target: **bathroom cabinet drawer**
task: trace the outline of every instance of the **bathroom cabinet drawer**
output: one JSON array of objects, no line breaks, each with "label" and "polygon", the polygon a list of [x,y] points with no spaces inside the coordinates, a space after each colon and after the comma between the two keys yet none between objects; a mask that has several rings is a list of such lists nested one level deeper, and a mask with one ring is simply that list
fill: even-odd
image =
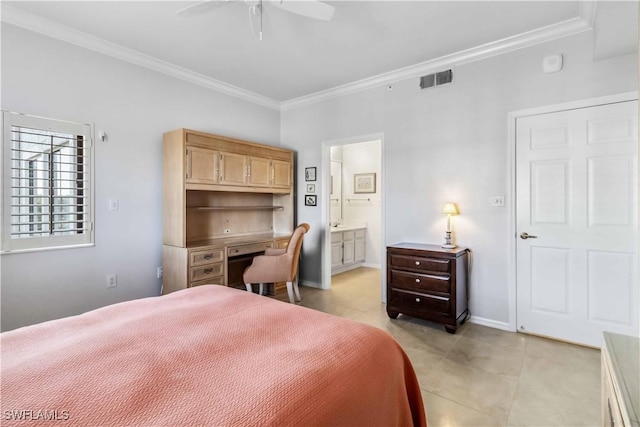
[{"label": "bathroom cabinet drawer", "polygon": [[417,317],[441,323],[449,333],[455,333],[458,326],[466,320],[468,313],[467,297],[468,253],[466,248],[443,249],[439,246],[411,243],[401,243],[387,247],[387,314],[394,319],[400,314]]}]

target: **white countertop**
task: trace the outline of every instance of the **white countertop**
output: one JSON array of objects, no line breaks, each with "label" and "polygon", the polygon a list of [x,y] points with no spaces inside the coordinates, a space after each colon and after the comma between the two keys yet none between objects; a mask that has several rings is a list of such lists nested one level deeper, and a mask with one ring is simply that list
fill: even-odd
[{"label": "white countertop", "polygon": [[335,232],[351,231],[361,229],[365,229],[367,225],[340,225],[337,227],[332,227],[330,228],[332,233]]}]

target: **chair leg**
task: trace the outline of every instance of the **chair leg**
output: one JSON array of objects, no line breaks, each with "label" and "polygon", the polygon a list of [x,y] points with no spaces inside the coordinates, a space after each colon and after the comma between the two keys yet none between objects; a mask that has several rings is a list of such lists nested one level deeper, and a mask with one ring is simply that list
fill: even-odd
[{"label": "chair leg", "polygon": [[264,288],[264,284],[263,283],[259,283],[259,295],[263,295]]},{"label": "chair leg", "polygon": [[252,293],[252,284],[250,283],[246,283],[245,285],[248,292],[251,293]]},{"label": "chair leg", "polygon": [[295,304],[294,294],[293,289],[293,283],[291,282],[286,282],[288,295],[289,297],[290,303]]},{"label": "chair leg", "polygon": [[295,280],[293,283],[293,289],[295,294],[296,300],[297,301],[301,301],[301,298],[299,290],[298,282],[298,278],[296,275]]}]

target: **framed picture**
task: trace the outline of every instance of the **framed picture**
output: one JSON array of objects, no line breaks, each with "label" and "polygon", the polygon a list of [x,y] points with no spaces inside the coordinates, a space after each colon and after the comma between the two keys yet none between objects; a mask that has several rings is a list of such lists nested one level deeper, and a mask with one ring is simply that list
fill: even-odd
[{"label": "framed picture", "polygon": [[362,174],[354,174],[354,193],[376,193],[376,173],[364,173]]},{"label": "framed picture", "polygon": [[306,168],[305,169],[305,181],[316,181],[316,167],[308,167]]},{"label": "framed picture", "polygon": [[316,206],[317,204],[317,196],[315,195],[305,195],[305,205],[308,206]]},{"label": "framed picture", "polygon": [[306,192],[308,193],[312,193],[312,194],[316,192],[316,184],[306,184]]}]

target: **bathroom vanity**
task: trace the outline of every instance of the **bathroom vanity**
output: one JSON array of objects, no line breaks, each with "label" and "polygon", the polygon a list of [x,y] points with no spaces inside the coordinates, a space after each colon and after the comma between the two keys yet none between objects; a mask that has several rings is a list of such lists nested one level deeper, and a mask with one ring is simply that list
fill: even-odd
[{"label": "bathroom vanity", "polygon": [[344,272],[356,268],[361,267],[365,260],[366,236],[366,227],[362,225],[340,225],[336,227],[331,227],[331,257],[332,275]]}]

